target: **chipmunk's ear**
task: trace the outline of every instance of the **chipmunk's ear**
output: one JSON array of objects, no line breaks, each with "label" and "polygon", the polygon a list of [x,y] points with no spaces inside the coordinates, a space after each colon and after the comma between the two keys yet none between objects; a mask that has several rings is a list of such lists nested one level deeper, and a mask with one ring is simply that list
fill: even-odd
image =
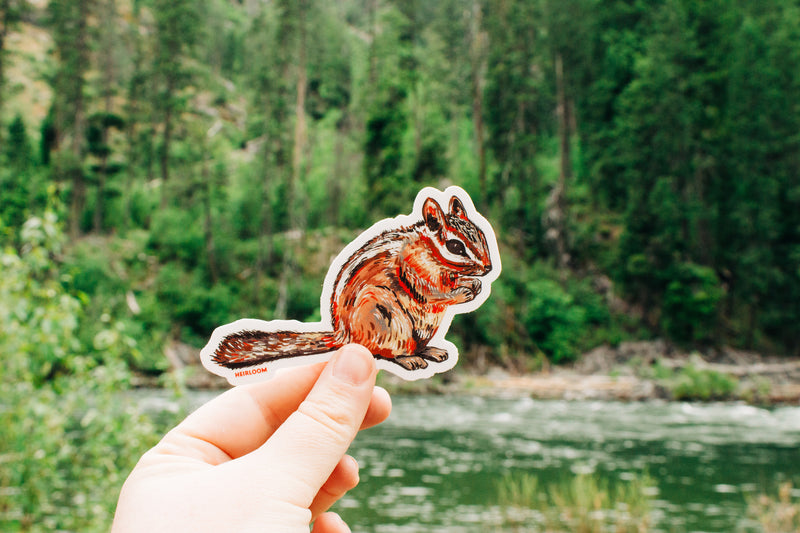
[{"label": "chipmunk's ear", "polygon": [[449,208],[450,214],[466,220],[469,220],[465,209],[461,201],[457,196],[453,196],[450,201]]},{"label": "chipmunk's ear", "polygon": [[432,198],[427,198],[424,203],[422,213],[426,226],[433,232],[438,232],[445,222],[445,216],[439,204]]}]

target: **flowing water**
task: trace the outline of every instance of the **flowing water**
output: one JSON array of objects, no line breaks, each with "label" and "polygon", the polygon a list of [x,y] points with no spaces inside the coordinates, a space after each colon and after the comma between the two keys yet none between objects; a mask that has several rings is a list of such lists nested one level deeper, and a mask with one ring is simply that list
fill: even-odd
[{"label": "flowing water", "polygon": [[796,497],[800,481],[800,407],[764,409],[740,404],[634,403],[575,401],[539,401],[528,398],[488,399],[475,396],[416,396],[395,396],[392,416],[382,425],[362,432],[350,450],[361,466],[361,483],[334,507],[356,531],[385,533],[503,531],[503,510],[498,503],[498,482],[506,474],[530,473],[538,477],[540,486],[550,480],[564,480],[581,473],[591,473],[613,482],[647,474],[653,482],[653,531],[676,532],[759,532],[757,525],[746,518],[747,498],[764,492],[776,496],[779,483],[793,480]]}]

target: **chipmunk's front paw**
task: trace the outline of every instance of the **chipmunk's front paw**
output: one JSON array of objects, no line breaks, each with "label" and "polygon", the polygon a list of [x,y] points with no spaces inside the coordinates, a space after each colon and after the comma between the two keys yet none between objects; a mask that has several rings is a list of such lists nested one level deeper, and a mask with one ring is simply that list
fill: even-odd
[{"label": "chipmunk's front paw", "polygon": [[464,303],[474,300],[480,291],[482,286],[479,280],[473,278],[471,279],[466,279],[462,280],[462,283],[456,291],[459,297],[460,303]]}]

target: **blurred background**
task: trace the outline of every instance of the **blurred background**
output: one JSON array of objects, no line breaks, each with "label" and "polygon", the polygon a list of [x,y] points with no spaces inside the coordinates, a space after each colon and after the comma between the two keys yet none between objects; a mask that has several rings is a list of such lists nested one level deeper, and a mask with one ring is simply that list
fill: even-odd
[{"label": "blurred background", "polygon": [[[419,188],[461,185],[496,229],[504,270],[481,309],[456,318],[448,336],[461,350],[459,367],[415,388],[387,381],[397,394],[396,414],[357,451],[376,466],[361,477],[366,491],[342,502],[342,515],[371,531],[607,531],[791,531],[799,528],[800,410],[774,404],[800,400],[800,6],[797,0],[558,0],[0,0],[0,529],[12,531],[107,531],[120,484],[144,449],[219,383],[197,366],[199,349],[216,326],[243,317],[318,320],[321,284],[331,260],[347,242],[380,218],[409,213]],[[412,415],[425,408],[452,409],[464,427],[429,427]],[[654,400],[739,400],[767,408],[738,404],[648,403]],[[407,462],[387,461],[408,447]],[[733,463],[743,476],[729,480]]]}]

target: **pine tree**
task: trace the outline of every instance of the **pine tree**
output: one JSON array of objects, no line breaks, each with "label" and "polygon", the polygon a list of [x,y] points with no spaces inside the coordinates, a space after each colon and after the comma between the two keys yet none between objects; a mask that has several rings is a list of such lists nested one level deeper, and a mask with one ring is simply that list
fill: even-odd
[{"label": "pine tree", "polygon": [[162,187],[161,206],[166,205],[170,181],[171,153],[175,124],[183,104],[181,93],[191,82],[192,74],[187,65],[187,59],[201,32],[202,16],[205,6],[205,0],[199,2],[188,0],[154,0],[153,7],[156,28],[155,37],[155,60],[153,66],[153,74],[157,84],[156,105],[160,115],[161,143],[158,149],[158,160]]},{"label": "pine tree", "polygon": [[[22,16],[29,7],[26,0],[0,0],[0,124],[2,124],[3,110],[4,106],[5,72],[6,40],[8,33],[14,29],[20,21]],[[3,136],[2,128],[0,128],[0,146],[2,146]]]},{"label": "pine tree", "polygon": [[[66,178],[71,184],[69,227],[71,237],[76,238],[81,230],[81,220],[86,202],[87,186],[83,165],[86,152],[86,121],[85,74],[89,67],[89,54],[90,48],[88,24],[93,6],[92,0],[80,0],[70,1],[52,0],[48,6],[58,61],[58,66],[53,82],[55,97],[54,104],[54,126],[55,136],[52,147],[58,150],[59,154],[55,171],[57,179]],[[69,148],[65,147],[61,144],[66,138],[70,139]]]},{"label": "pine tree", "polygon": [[530,258],[542,249],[542,214],[538,200],[542,193],[542,184],[537,172],[535,159],[541,136],[552,127],[550,117],[554,108],[552,96],[546,77],[549,62],[546,56],[541,28],[537,23],[541,18],[540,4],[519,0],[507,0],[498,3],[485,19],[489,42],[487,78],[485,93],[489,147],[499,167],[487,188],[490,199],[503,207],[502,222],[516,237]]}]

